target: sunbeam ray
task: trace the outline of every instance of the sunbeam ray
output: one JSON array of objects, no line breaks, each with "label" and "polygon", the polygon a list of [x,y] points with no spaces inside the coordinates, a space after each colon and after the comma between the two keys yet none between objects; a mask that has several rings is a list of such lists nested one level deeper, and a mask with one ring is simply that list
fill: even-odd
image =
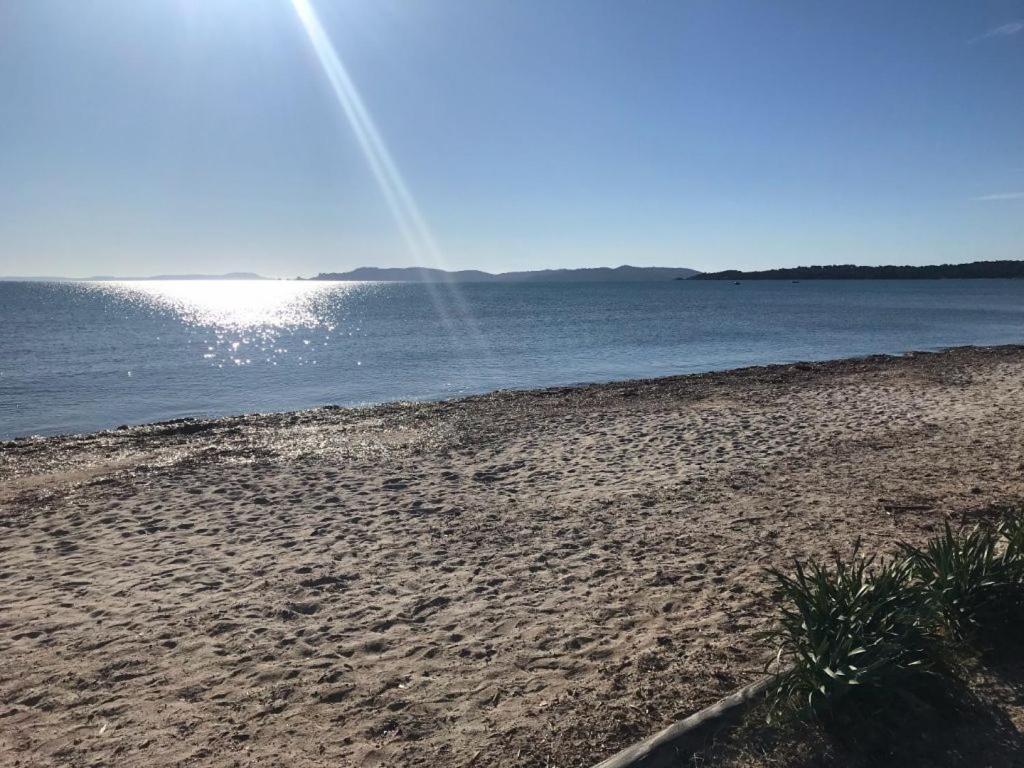
[{"label": "sunbeam ray", "polygon": [[349,121],[369,165],[408,246],[418,264],[440,265],[440,254],[433,237],[402,175],[398,169],[358,90],[326,32],[309,0],[291,0],[327,77]]},{"label": "sunbeam ray", "polygon": [[[416,265],[445,269],[445,265],[432,233],[347,69],[325,30],[310,0],[290,0],[352,129]],[[468,326],[471,336],[482,349],[494,357],[457,285],[449,282],[446,287],[462,322]],[[451,329],[453,321],[437,286],[427,282],[425,286],[443,324]]]}]

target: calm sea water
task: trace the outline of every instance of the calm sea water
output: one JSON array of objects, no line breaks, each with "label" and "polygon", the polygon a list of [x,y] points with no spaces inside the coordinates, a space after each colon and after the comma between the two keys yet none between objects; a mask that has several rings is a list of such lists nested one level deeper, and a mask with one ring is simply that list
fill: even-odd
[{"label": "calm sea water", "polygon": [[1024,281],[930,281],[750,282],[746,283],[688,282],[428,286],[418,284],[189,281],[100,283],[0,283],[0,438],[87,431],[179,417],[295,409],[325,404],[358,405],[392,400],[442,398],[503,388],[523,388],[674,374],[757,364],[929,349],[955,345],[1024,342]]}]

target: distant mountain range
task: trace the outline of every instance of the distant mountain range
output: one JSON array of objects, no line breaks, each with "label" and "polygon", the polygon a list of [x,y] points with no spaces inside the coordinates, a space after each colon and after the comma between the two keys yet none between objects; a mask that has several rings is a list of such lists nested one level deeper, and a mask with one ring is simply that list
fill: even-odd
[{"label": "distant mountain range", "polygon": [[844,265],[813,266],[744,272],[736,270],[696,274],[692,279],[699,280],[812,280],[881,279],[967,279],[990,278],[1024,278],[1024,261],[1016,260],[984,261],[961,264],[948,264],[924,266],[866,266]]},{"label": "distant mountain range", "polygon": [[[687,268],[630,266],[520,271],[494,273],[478,270],[451,271],[424,267],[383,268],[379,267],[361,267],[345,272],[321,273],[311,278],[296,278],[320,281],[369,281],[435,283],[610,282],[642,282],[693,279],[698,280],[803,280],[1024,278],[1024,259],[921,266],[879,266],[835,265],[807,266],[754,271],[729,270],[703,273]],[[39,281],[72,282],[84,281],[235,280],[273,280],[252,272],[233,272],[222,274],[173,274],[138,277],[101,275],[79,278],[44,276],[0,276],[0,281]]]},{"label": "distant mountain range", "polygon": [[50,276],[0,276],[0,281],[27,281],[68,282],[91,281],[123,281],[198,280],[266,280],[270,279],[254,273],[246,272],[233,272],[219,275],[191,274],[173,275],[161,275],[142,277],[133,277],[102,275],[79,278],[58,277]]},{"label": "distant mountain range", "polygon": [[474,270],[451,271],[421,267],[393,268],[361,267],[347,272],[321,273],[311,280],[411,282],[432,283],[498,282],[503,283],[532,282],[630,282],[663,281],[687,278],[697,274],[696,270],[686,268],[638,267],[624,265],[616,268],[601,267],[597,268],[557,269],[496,273]]}]

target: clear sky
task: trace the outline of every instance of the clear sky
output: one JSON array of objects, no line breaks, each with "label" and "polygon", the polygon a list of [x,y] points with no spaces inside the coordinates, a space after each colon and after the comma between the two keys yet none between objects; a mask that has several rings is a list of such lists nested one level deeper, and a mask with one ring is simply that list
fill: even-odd
[{"label": "clear sky", "polygon": [[0,274],[142,274],[247,270],[288,277],[364,265],[399,266],[415,263],[372,164],[384,146],[393,162],[390,195],[403,184],[434,238],[443,266],[494,270],[629,264],[719,269],[843,262],[878,264],[1024,258],[1024,0],[922,1],[709,0],[309,0],[381,138],[369,157],[324,68],[295,0],[0,0]]}]

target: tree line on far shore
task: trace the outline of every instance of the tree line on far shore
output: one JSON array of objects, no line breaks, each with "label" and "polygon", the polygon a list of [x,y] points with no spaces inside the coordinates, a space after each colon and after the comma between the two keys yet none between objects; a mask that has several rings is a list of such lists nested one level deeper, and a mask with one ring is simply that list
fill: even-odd
[{"label": "tree line on far shore", "polygon": [[839,265],[810,266],[746,272],[735,270],[697,274],[688,279],[699,280],[830,280],[855,279],[967,279],[990,278],[1024,278],[1024,261],[1016,260],[982,261],[963,264],[950,264],[919,266],[873,266]]}]

